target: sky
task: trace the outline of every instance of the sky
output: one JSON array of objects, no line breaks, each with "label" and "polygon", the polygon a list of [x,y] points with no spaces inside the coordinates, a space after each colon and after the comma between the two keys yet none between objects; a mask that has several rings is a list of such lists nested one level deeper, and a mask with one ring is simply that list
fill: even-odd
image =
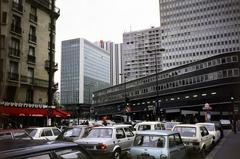
[{"label": "sky", "polygon": [[117,43],[121,43],[123,34],[125,32],[147,29],[153,26],[157,27],[160,25],[159,6],[159,0],[56,0],[56,7],[60,8],[60,16],[56,23],[56,55],[55,59],[59,65],[59,69],[55,75],[55,81],[59,83],[60,81],[61,52],[61,41],[76,38],[84,38],[92,42],[99,41],[99,40],[110,41]]}]

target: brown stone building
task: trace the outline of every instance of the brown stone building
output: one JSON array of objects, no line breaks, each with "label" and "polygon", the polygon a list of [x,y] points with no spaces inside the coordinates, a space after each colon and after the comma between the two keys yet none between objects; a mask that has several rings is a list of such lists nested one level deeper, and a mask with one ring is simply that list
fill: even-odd
[{"label": "brown stone building", "polygon": [[[50,25],[50,21],[51,5],[49,0],[1,0],[1,43],[0,66],[0,101],[34,103],[43,104],[47,104],[48,78],[49,44],[50,38],[49,36],[51,28],[55,30],[55,27]],[[59,11],[56,7],[55,20],[59,17]],[[56,70],[57,65],[54,65]]]},{"label": "brown stone building", "polygon": [[[60,14],[60,10],[56,7],[53,14],[54,20],[54,25],[51,25],[51,0],[0,0],[0,40],[0,102],[32,103],[37,104],[47,104],[48,100],[48,80],[50,41],[50,33],[52,29],[55,35],[55,23]],[[57,71],[57,65],[54,61],[53,70]],[[50,48],[55,49],[54,45]],[[53,85],[57,88],[57,84]]]}]

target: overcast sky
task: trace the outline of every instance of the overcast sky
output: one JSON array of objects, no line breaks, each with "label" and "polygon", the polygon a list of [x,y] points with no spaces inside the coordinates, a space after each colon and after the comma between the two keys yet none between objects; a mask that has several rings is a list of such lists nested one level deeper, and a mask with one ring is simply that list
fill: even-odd
[{"label": "overcast sky", "polygon": [[60,10],[60,16],[57,21],[56,40],[56,60],[59,64],[59,69],[55,76],[55,81],[60,83],[60,71],[61,41],[76,38],[84,38],[92,42],[101,40],[108,41],[112,41],[118,43],[122,43],[122,36],[124,32],[126,32],[150,28],[152,26],[156,27],[160,25],[159,10],[159,5],[158,0],[56,0],[56,5]]}]

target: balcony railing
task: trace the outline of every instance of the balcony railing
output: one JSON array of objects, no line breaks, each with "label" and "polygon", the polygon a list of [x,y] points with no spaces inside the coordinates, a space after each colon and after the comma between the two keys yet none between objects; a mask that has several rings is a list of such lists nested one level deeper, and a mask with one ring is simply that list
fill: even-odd
[{"label": "balcony railing", "polygon": [[38,20],[36,15],[30,14],[29,15],[30,21],[37,22],[37,20]]},{"label": "balcony railing", "polygon": [[[44,7],[45,7],[50,10],[51,8],[51,2],[50,4],[49,0],[32,0],[36,3],[39,4]],[[60,14],[60,9],[57,7],[55,7],[54,10],[55,13],[58,17]]]},{"label": "balcony railing", "polygon": [[[58,63],[53,62],[53,68],[52,66],[53,71],[57,71],[58,69]],[[49,69],[50,61],[48,60],[46,60],[45,63],[45,67],[48,71]]]},{"label": "balcony railing", "polygon": [[22,34],[22,30],[21,26],[16,26],[18,25],[11,24],[11,31],[18,34]]},{"label": "balcony railing", "polygon": [[32,55],[28,55],[28,62],[33,63],[37,62],[36,61],[36,57]]},{"label": "balcony railing", "polygon": [[23,12],[23,8],[22,4],[18,3],[17,3],[13,1],[12,4],[12,8],[17,11],[22,12]]},{"label": "balcony railing", "polygon": [[36,43],[37,42],[37,38],[36,35],[29,34],[29,41]]},{"label": "balcony railing", "polygon": [[48,81],[46,80],[39,79],[32,77],[25,76],[21,75],[21,83],[24,84],[30,85],[38,87],[48,88]]},{"label": "balcony railing", "polygon": [[10,72],[8,74],[8,78],[9,80],[18,81],[19,79],[19,74],[18,73]]},{"label": "balcony railing", "polygon": [[9,47],[9,56],[20,57],[20,50],[15,48]]}]

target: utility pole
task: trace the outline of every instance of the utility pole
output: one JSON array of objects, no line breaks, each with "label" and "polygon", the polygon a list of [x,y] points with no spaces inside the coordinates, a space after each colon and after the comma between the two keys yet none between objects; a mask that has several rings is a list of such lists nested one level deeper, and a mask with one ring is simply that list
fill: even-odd
[{"label": "utility pole", "polygon": [[53,71],[54,63],[54,41],[55,23],[54,13],[55,11],[55,0],[51,0],[51,4],[50,21],[50,31],[49,38],[50,36],[49,57],[49,67],[48,72],[49,76],[48,87],[48,107],[47,122],[48,127],[51,124],[48,121],[52,113],[51,107],[53,104],[53,85],[54,69]]}]

